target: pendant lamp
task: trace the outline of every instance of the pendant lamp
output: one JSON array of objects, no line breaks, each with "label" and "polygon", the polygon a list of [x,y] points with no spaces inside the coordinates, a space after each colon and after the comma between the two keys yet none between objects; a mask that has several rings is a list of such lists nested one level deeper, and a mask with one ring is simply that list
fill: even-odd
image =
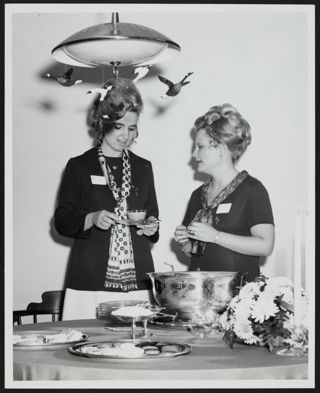
[{"label": "pendant lamp", "polygon": [[179,45],[164,35],[148,27],[136,24],[128,23],[120,23],[118,13],[112,13],[112,18],[111,23],[106,23],[92,26],[84,29],[70,36],[55,47],[52,51],[53,58],[59,62],[70,65],[84,67],[95,67],[111,65],[122,66],[146,66],[165,61],[181,51],[181,49]]}]

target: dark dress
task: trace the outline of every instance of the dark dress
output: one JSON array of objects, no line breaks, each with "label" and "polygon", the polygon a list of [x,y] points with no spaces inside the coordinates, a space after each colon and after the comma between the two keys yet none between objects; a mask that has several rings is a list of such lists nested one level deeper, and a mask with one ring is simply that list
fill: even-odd
[{"label": "dark dress", "polygon": [[[83,154],[69,160],[65,169],[61,185],[58,203],[54,216],[55,227],[59,234],[75,239],[71,253],[66,283],[66,287],[77,290],[102,291],[119,291],[119,289],[105,288],[104,283],[108,260],[111,230],[102,230],[94,226],[87,230],[83,231],[86,214],[104,209],[113,212],[116,206],[116,202],[109,187],[104,184],[97,184],[97,177],[93,181],[91,176],[99,176],[101,183],[104,178],[99,162],[96,148],[92,148]],[[127,200],[129,209],[147,209],[147,217],[152,216],[158,218],[158,206],[156,196],[151,162],[136,155],[129,151],[131,166],[131,188],[130,195]],[[151,284],[145,273],[154,271],[154,266],[150,248],[150,241],[154,243],[159,239],[159,231],[150,237],[138,236],[136,227],[130,227],[133,248],[138,290],[151,289]],[[122,170],[122,158],[105,158],[110,165],[118,186],[121,184]]]},{"label": "dark dress", "polygon": [[[216,207],[213,210],[213,226],[219,231],[242,236],[251,236],[250,229],[253,226],[259,224],[274,224],[272,209],[267,191],[261,182],[255,178],[249,175],[233,192]],[[191,261],[190,270],[213,271],[232,271],[247,272],[247,280],[250,281],[259,275],[260,271],[259,264],[259,256],[244,255],[226,248],[214,243],[206,243],[204,254],[200,256],[191,256]],[[201,200],[202,185],[192,193],[182,225],[188,226],[196,214],[198,210],[202,209]],[[228,213],[217,213],[217,211],[225,210],[218,207],[224,204],[232,204]]]}]

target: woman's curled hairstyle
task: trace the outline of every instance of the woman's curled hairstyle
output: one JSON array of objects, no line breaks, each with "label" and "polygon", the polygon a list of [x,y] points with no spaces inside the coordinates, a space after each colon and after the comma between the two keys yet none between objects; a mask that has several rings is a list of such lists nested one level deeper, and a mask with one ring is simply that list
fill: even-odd
[{"label": "woman's curled hairstyle", "polygon": [[249,124],[234,107],[226,103],[225,104],[211,107],[206,114],[198,118],[197,119],[194,124],[194,131],[198,131],[203,128],[207,133],[217,144],[226,144],[232,155],[232,159],[234,163],[239,160],[249,144],[251,143],[251,133]]},{"label": "woman's curled hairstyle", "polygon": [[103,101],[100,101],[100,95],[95,98],[88,113],[88,122],[92,129],[97,135],[98,141],[101,141],[105,134],[111,131],[113,127],[113,122],[121,118],[129,111],[140,114],[143,108],[143,102],[140,94],[133,81],[126,78],[117,77],[108,80],[104,85],[104,89],[107,89],[108,91]]}]

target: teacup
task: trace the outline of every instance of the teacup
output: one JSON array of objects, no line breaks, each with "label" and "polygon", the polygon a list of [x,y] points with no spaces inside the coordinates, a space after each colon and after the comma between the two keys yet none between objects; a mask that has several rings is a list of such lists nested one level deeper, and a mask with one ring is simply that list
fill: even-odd
[{"label": "teacup", "polygon": [[145,210],[141,210],[138,209],[134,210],[129,210],[127,211],[127,215],[128,219],[136,221],[141,220],[143,220],[146,216],[147,211]]}]

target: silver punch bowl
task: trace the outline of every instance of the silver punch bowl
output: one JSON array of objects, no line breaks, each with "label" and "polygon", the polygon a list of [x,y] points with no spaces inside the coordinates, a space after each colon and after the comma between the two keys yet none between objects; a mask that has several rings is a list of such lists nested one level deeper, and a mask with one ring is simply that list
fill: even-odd
[{"label": "silver punch bowl", "polygon": [[222,311],[233,297],[237,294],[242,284],[244,273],[239,272],[219,271],[183,271],[181,272],[161,272],[147,273],[152,281],[152,285],[153,295],[157,304],[161,307],[165,308],[166,312],[176,314],[178,318],[189,321],[206,309],[210,308],[216,313]]}]

